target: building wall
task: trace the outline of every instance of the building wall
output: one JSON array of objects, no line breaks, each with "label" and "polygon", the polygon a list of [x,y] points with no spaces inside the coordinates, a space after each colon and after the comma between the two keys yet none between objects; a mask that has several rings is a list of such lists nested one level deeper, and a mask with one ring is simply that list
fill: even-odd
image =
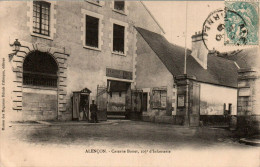
[{"label": "building wall", "polygon": [[[214,85],[201,83],[200,86],[201,86],[200,95],[200,121],[203,122],[203,125],[224,126],[233,126],[234,120],[237,114],[237,89]],[[231,117],[226,115],[224,112],[224,104],[226,104],[225,106],[225,110],[229,110],[229,104],[232,104],[231,113]]]},{"label": "building wall", "polygon": [[23,112],[21,112],[21,118],[18,120],[52,120],[57,118],[57,112],[56,112],[58,107],[57,104],[57,90],[34,90],[29,88],[23,88]]},{"label": "building wall", "polygon": [[[172,75],[154,52],[138,32],[137,37],[137,56],[136,61],[137,59],[136,70],[136,88],[138,89],[142,89],[146,92],[148,92],[148,97],[149,95],[152,100],[152,89],[155,88],[166,88],[167,90],[167,99],[166,110],[162,110],[154,109],[150,108],[151,104],[151,100],[150,101],[150,105],[148,105],[148,111],[143,113],[143,115],[149,116],[150,121],[162,121],[161,118],[165,116],[171,116],[172,114],[172,108],[173,86],[173,77]],[[173,120],[164,120],[170,122]]]},{"label": "building wall", "polygon": [[226,103],[226,110],[228,110],[228,105],[229,103],[232,104],[232,111],[231,115],[237,115],[237,89],[214,85],[201,83],[200,86],[200,115],[224,115],[224,103]]},{"label": "building wall", "polygon": [[238,97],[237,101],[238,101],[237,122],[237,126],[238,130],[249,135],[255,134],[259,134],[260,130],[260,111],[259,113],[260,103],[259,101],[260,97],[260,80],[259,69],[255,68],[242,68],[237,72],[239,72],[238,83]]},{"label": "building wall", "polygon": [[[13,42],[17,37],[22,45],[35,49],[33,44],[42,44],[47,50],[52,47],[52,51],[57,50],[67,55],[62,60],[54,56],[59,63],[63,64],[64,68],[60,69],[59,73],[64,78],[60,78],[59,92],[63,92],[63,94],[58,93],[58,105],[59,111],[63,111],[59,115],[59,119],[66,120],[71,119],[72,107],[71,100],[72,92],[80,90],[86,87],[92,91],[91,96],[96,97],[97,85],[106,86],[107,79],[106,74],[106,67],[134,72],[135,53],[136,45],[134,24],[156,32],[161,33],[161,30],[151,17],[147,12],[144,7],[139,1],[126,3],[127,10],[126,14],[121,14],[112,10],[112,1],[102,2],[103,6],[94,5],[85,1],[56,1],[52,4],[54,7],[53,18],[54,28],[50,31],[54,32],[53,39],[46,39],[33,36],[30,33],[30,13],[30,5],[31,1],[15,2],[1,2],[1,31],[4,34],[1,40],[7,49],[1,52],[8,58],[8,54],[12,52],[9,45],[9,41]],[[101,50],[96,50],[88,49],[83,47],[83,33],[84,17],[81,9],[97,13],[103,16],[101,34]],[[126,43],[125,56],[118,55],[112,53],[112,19],[120,21],[128,24],[126,36]],[[11,91],[19,88],[19,95],[15,95],[15,99],[19,99],[19,101],[13,101],[18,107],[17,112],[22,112],[22,94],[23,90],[22,85],[22,63],[26,54],[23,54],[18,65],[15,61],[8,62],[10,66],[19,69],[19,73],[12,73],[8,80],[13,83],[14,79],[19,75],[19,84],[14,86]],[[10,72],[14,71],[10,67]],[[12,105],[9,107],[13,109]]]}]

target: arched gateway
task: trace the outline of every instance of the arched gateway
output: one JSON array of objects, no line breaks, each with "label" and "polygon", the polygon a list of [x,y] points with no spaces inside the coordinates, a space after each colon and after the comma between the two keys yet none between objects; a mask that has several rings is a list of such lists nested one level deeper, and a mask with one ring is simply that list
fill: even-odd
[{"label": "arched gateway", "polygon": [[29,120],[52,120],[57,118],[58,112],[58,69],[59,69],[56,61],[51,54],[45,52],[37,51],[33,51],[28,53],[24,60],[23,65],[23,91],[22,95],[23,99],[23,115]]}]

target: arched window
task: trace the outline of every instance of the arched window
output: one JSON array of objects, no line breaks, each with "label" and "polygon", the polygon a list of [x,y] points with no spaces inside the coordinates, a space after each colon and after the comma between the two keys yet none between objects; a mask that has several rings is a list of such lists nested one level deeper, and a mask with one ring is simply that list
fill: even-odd
[{"label": "arched window", "polygon": [[23,84],[26,85],[40,86],[49,87],[57,87],[57,83],[58,75],[57,77],[58,68],[57,64],[53,57],[47,53],[42,52],[38,51],[35,51],[31,53],[25,58],[23,65]]}]

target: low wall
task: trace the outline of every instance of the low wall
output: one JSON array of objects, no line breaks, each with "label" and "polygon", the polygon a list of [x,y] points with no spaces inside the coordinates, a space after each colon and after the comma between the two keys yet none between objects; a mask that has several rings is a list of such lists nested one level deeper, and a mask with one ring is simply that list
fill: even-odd
[{"label": "low wall", "polygon": [[258,115],[250,115],[246,116],[237,116],[237,127],[238,131],[239,131],[246,135],[259,134],[260,134],[260,116]]},{"label": "low wall", "polygon": [[229,126],[230,117],[229,116],[219,115],[200,115],[200,121],[202,122],[203,126]]},{"label": "low wall", "polygon": [[146,115],[142,116],[142,121],[149,122],[160,123],[171,124],[175,124],[175,118],[172,116],[153,116]]}]

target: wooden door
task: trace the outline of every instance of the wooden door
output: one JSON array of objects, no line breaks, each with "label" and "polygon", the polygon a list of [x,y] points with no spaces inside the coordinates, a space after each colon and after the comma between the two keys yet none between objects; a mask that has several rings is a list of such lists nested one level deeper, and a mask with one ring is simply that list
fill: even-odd
[{"label": "wooden door", "polygon": [[148,92],[144,92],[146,93],[143,93],[143,97],[142,106],[142,111],[145,112],[147,111],[148,102],[147,104],[148,100]]},{"label": "wooden door", "polygon": [[143,100],[142,96],[143,92],[142,90],[132,90],[132,91],[131,95],[132,94],[131,98],[132,104],[132,112],[136,112],[138,113],[142,112],[142,98]]}]

